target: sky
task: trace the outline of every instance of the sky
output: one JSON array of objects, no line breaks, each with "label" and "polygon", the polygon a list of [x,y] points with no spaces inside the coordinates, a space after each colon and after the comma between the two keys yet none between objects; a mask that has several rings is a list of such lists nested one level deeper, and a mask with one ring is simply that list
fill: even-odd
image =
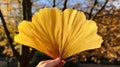
[{"label": "sky", "polygon": [[[52,0],[36,0],[35,4],[36,4],[40,5],[37,7],[40,7],[35,9],[40,9],[41,8],[45,5],[48,5],[45,7],[49,7],[47,6],[52,7]],[[77,3],[83,4],[80,6],[82,6],[82,10],[83,8],[85,12],[85,8],[83,7],[86,7],[86,4],[83,2],[87,0],[68,0],[67,6],[71,7],[75,5]],[[115,5],[117,9],[120,9],[120,0],[115,0],[115,1],[108,4],[108,5],[111,4]],[[58,2],[56,3],[60,9],[61,8],[63,7],[62,4],[64,3],[63,0],[55,0]],[[100,3],[104,3],[106,1],[104,0],[97,0],[102,2]],[[37,11],[33,8],[32,11],[34,13]],[[7,14],[9,13],[5,13],[3,14]],[[1,18],[0,21],[1,23]],[[0,6],[2,6],[1,4]],[[1,1],[2,0],[0,0],[0,1]],[[33,1],[34,1],[35,0],[33,0]],[[34,5],[34,2],[33,3]],[[41,5],[41,3],[42,3],[42,4]],[[43,6],[43,4],[44,4],[44,5]],[[14,6],[13,5],[13,7],[14,7]],[[17,14],[16,13],[16,15],[17,15]]]},{"label": "sky", "polygon": [[[41,3],[45,5],[47,6],[45,7],[52,7],[52,0],[39,0],[35,3],[39,4],[40,8],[42,7]],[[83,0],[68,0],[67,5],[69,7],[71,7],[78,3],[83,3],[85,1]],[[58,8],[63,8],[63,5],[64,1],[62,0],[56,0],[56,4]],[[32,12],[34,13],[35,11],[33,8]],[[84,5],[83,4],[83,6],[84,6]]]},{"label": "sky", "polygon": [[[82,3],[83,5],[85,0],[68,0],[68,3],[71,5],[73,5],[77,3]],[[40,1],[44,3],[45,3],[50,6],[52,4],[52,0],[38,0]],[[113,2],[111,3],[116,6],[118,8],[120,8],[120,0],[116,0]],[[103,2],[102,3],[106,1],[104,0],[97,0],[99,1]],[[58,2],[63,1],[64,0],[55,0]],[[112,0],[110,0],[110,1],[111,1]],[[61,3],[62,3],[63,2],[61,2]]]},{"label": "sky", "polygon": [[[83,2],[88,0],[68,0],[67,5],[67,7],[71,7],[70,8],[74,6],[76,6],[74,5],[79,3],[82,8],[76,8],[79,10],[86,11],[87,9],[85,8],[89,6],[86,5],[89,5],[85,2]],[[41,5],[41,2],[43,4],[47,6],[45,7],[52,7],[52,1],[54,0],[39,0],[35,3],[39,4],[39,6],[42,6],[39,8],[38,9],[42,8],[43,5]],[[63,6],[64,1],[62,0],[56,0],[56,3],[58,8],[62,8]],[[111,4],[115,5],[117,8],[118,9],[120,9],[120,2],[119,4],[120,0],[115,0],[115,2],[108,3],[108,5]],[[105,0],[98,0],[100,4],[101,2],[102,6],[105,2]],[[33,11],[33,13],[37,11],[33,8],[32,13]],[[112,0],[110,0],[110,1],[111,1]]]},{"label": "sky", "polygon": [[120,8],[120,0],[116,1],[113,3],[119,10]]}]

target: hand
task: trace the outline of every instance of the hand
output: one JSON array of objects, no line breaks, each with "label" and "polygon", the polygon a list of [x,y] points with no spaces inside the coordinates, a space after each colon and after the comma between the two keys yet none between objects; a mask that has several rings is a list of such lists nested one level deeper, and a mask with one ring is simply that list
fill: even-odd
[{"label": "hand", "polygon": [[42,61],[35,67],[60,67],[64,65],[65,63],[65,61],[60,59],[61,58],[57,58],[53,60],[50,60]]}]

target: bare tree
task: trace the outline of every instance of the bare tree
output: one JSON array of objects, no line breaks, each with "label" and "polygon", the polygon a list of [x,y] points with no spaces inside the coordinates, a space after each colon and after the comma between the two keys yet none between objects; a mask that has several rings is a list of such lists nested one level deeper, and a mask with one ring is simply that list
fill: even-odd
[{"label": "bare tree", "polygon": [[[29,47],[23,46],[22,47],[22,54],[18,54],[20,53],[16,51],[18,50],[15,50],[13,43],[13,41],[11,37],[10,36],[10,32],[9,32],[7,27],[6,24],[5,20],[2,14],[2,13],[0,9],[0,15],[4,29],[7,37],[8,43],[8,48],[9,46],[12,50],[14,54],[14,55],[16,58],[20,63],[20,67],[29,67],[30,62],[29,64],[29,62],[32,58],[35,52],[34,48],[32,51],[30,51]],[[23,20],[26,20],[31,21],[32,13],[31,11],[32,3],[30,0],[23,0],[23,4],[22,2],[23,6]]]}]

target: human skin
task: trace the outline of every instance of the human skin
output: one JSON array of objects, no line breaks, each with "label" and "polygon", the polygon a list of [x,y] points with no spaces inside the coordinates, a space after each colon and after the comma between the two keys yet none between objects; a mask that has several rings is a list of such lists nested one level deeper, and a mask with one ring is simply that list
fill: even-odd
[{"label": "human skin", "polygon": [[47,60],[39,62],[37,66],[35,67],[62,67],[65,63],[65,61],[60,59],[59,57],[53,60]]}]

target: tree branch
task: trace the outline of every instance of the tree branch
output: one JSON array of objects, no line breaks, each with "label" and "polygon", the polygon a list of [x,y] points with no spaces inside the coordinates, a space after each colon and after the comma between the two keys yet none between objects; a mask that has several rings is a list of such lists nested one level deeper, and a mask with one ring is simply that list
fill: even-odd
[{"label": "tree branch", "polygon": [[97,4],[97,0],[95,0],[93,5],[90,11],[89,18],[90,20],[92,16],[92,13],[96,4]]},{"label": "tree branch", "polygon": [[32,2],[29,0],[23,0],[22,4],[23,8],[23,20],[26,20],[31,21],[32,15],[31,9],[32,7]]},{"label": "tree branch", "polygon": [[57,3],[56,6],[57,6],[64,1],[61,1]]},{"label": "tree branch", "polygon": [[26,1],[23,0],[22,4],[23,12],[23,19],[26,20],[27,19],[26,10],[26,4],[25,6],[26,2]]},{"label": "tree branch", "polygon": [[56,7],[56,0],[53,0],[53,4],[52,7]]},{"label": "tree branch", "polygon": [[32,4],[31,0],[27,0],[27,8],[26,6],[27,10],[27,17],[28,21],[31,21],[32,17]]},{"label": "tree branch", "polygon": [[61,10],[65,10],[67,7],[67,1],[69,0],[64,0],[63,9]]},{"label": "tree branch", "polygon": [[14,49],[13,41],[11,37],[10,36],[10,32],[9,32],[7,27],[6,24],[5,20],[2,14],[1,9],[0,11],[0,15],[4,29],[5,33],[7,37],[8,45],[7,46],[11,48],[13,52],[13,53],[18,60],[20,59],[20,56],[18,52],[16,52],[18,51]]},{"label": "tree branch", "polygon": [[104,4],[100,10],[90,19],[93,19],[94,20],[99,13],[104,9],[107,4],[109,0],[106,0]]}]

